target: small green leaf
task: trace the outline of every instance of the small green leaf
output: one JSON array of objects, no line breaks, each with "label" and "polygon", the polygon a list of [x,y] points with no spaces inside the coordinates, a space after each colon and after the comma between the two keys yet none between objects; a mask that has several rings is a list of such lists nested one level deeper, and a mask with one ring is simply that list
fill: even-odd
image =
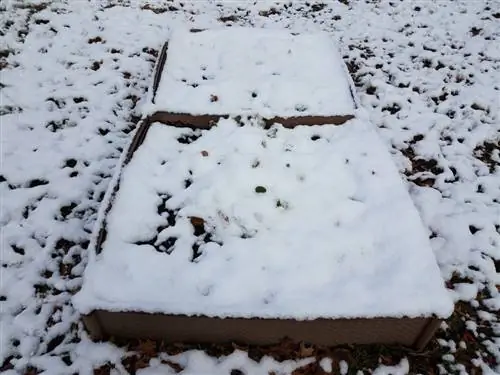
[{"label": "small green leaf", "polygon": [[268,192],[267,191],[267,189],[263,186],[256,186],[255,191],[255,192],[260,194]]}]

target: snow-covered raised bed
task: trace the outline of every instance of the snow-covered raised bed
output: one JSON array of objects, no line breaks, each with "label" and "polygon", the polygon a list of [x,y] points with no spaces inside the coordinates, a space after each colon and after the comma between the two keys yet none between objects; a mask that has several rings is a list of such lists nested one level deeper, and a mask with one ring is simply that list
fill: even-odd
[{"label": "snow-covered raised bed", "polygon": [[259,120],[241,121],[222,119],[208,130],[173,127],[158,123],[145,123],[139,130],[132,147],[137,149],[110,191],[115,191],[100,225],[99,236],[91,249],[82,289],[74,300],[76,307],[87,316],[86,323],[94,335],[145,336],[176,341],[243,341],[257,343],[270,343],[284,336],[321,344],[395,342],[420,347],[426,343],[442,318],[451,314],[452,306],[419,216],[387,150],[370,124],[359,118],[350,120],[344,126],[296,126],[292,130],[276,124],[267,130]]},{"label": "snow-covered raised bed", "polygon": [[283,30],[275,30],[233,27],[235,28],[197,31],[176,31],[164,47],[157,65],[153,93],[148,111],[157,121],[206,128],[221,117],[257,115],[267,120],[269,124],[277,121],[286,126],[324,124],[340,124],[353,117],[355,106],[344,64],[333,41],[327,34],[298,34]]}]

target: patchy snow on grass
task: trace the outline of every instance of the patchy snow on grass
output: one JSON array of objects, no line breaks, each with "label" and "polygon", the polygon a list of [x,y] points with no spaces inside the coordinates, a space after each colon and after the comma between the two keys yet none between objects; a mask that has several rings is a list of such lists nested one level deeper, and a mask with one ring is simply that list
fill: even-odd
[{"label": "patchy snow on grass", "polygon": [[[248,353],[240,350],[236,350],[230,355],[218,358],[211,357],[201,351],[194,350],[185,352],[179,355],[173,356],[161,355],[161,359],[170,361],[179,365],[186,370],[181,373],[187,375],[210,374],[240,374],[267,375],[272,373],[281,374],[291,373],[296,369],[305,366],[315,361],[311,358],[296,361],[291,360],[279,362],[269,357],[263,357],[258,363],[248,357]],[[140,375],[158,374],[161,372],[150,372],[144,371],[144,373],[139,372]]]},{"label": "patchy snow on grass", "polygon": [[342,60],[334,43],[328,34],[293,34],[286,30],[274,30],[234,27],[230,29],[216,29],[197,32],[175,31],[169,41],[167,57],[152,110],[178,113],[236,115],[258,114],[265,117],[286,117],[316,115],[343,115],[354,114],[354,105]]},{"label": "patchy snow on grass", "polygon": [[96,309],[122,310],[231,317],[327,318],[450,316],[452,305],[418,214],[384,146],[371,125],[359,120],[352,120],[340,126],[302,126],[288,130],[278,125],[266,130],[257,124],[240,125],[232,119],[222,120],[210,130],[196,131],[156,124],[151,125],[145,140],[123,171],[119,190],[107,219],[107,236],[101,253],[87,267],[82,291],[75,298],[76,305],[84,314]]}]

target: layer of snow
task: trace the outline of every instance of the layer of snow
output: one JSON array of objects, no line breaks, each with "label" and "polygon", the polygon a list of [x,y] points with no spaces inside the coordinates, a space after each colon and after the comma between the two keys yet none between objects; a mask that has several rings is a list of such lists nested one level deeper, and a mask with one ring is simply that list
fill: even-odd
[{"label": "layer of snow", "polygon": [[[93,309],[128,310],[214,316],[294,318],[298,319],[356,317],[448,316],[453,308],[418,214],[387,152],[371,125],[361,120],[352,120],[342,126],[322,126],[285,129],[277,125],[267,131],[253,122],[240,127],[234,120],[220,120],[214,129],[201,132],[201,137],[189,144],[178,142],[183,136],[196,134],[193,130],[153,124],[144,142],[124,170],[120,188],[107,220],[107,237],[101,254],[87,266],[82,290],[74,302],[83,313]],[[211,238],[205,245],[194,233],[191,217],[202,218]],[[158,211],[162,195],[170,197],[165,204],[170,213]],[[202,255],[193,261],[193,246],[197,242]],[[176,214],[175,224],[167,220]],[[176,238],[175,245],[164,242]]]},{"label": "layer of snow", "polygon": [[478,286],[473,283],[459,283],[454,285],[454,292],[455,292],[453,296],[456,301],[460,300],[467,301],[471,301],[476,298],[478,291]]},{"label": "layer of snow", "polygon": [[393,366],[389,366],[381,365],[376,369],[374,370],[372,374],[375,375],[407,375],[409,372],[409,364],[408,360],[405,358],[401,360],[401,362],[397,365]]},{"label": "layer of snow", "polygon": [[348,373],[348,369],[349,367],[347,362],[343,360],[341,360],[340,362],[339,360],[339,365],[340,375],[347,375]]},{"label": "layer of snow", "polygon": [[342,60],[336,46],[328,34],[292,34],[287,30],[276,30],[233,27],[229,29],[218,29],[199,32],[175,31],[169,42],[166,63],[164,67],[152,110],[162,110],[175,113],[240,115],[245,114],[258,114],[265,117],[281,116],[285,117],[315,115],[345,115],[354,113],[354,106]]},{"label": "layer of snow", "polygon": [[[229,355],[218,358],[211,357],[202,351],[193,350],[174,356],[162,355],[161,358],[177,364],[183,369],[182,375],[198,375],[203,374],[212,375],[238,373],[253,375],[269,375],[270,373],[281,374],[291,374],[297,369],[307,365],[315,361],[315,358],[308,358],[296,361],[290,360],[279,362],[267,356],[263,357],[259,362],[250,359],[247,353],[240,350],[236,350]],[[152,361],[151,368],[143,372],[138,372],[139,375],[158,375],[163,374],[168,370],[168,366],[163,366],[157,361]],[[152,370],[157,366],[157,371]]]},{"label": "layer of snow", "polygon": [[319,363],[319,364],[323,371],[328,372],[326,373],[331,373],[333,368],[332,367],[332,359],[330,358],[324,357],[326,358],[321,359]]}]

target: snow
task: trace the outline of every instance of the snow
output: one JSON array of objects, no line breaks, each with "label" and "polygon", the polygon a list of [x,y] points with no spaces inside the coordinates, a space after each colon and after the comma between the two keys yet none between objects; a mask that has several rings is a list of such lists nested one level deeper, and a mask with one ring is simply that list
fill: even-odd
[{"label": "snow", "polygon": [[[498,139],[499,124],[498,73],[498,5],[496,1],[414,2],[409,1],[329,2],[320,12],[301,2],[197,1],[156,2],[152,7],[178,9],[159,13],[141,9],[145,1],[61,1],[46,2],[13,0],[1,3],[0,74],[0,263],[0,366],[2,373],[91,374],[106,362],[112,366],[111,374],[134,373],[121,363],[126,351],[114,344],[104,347],[87,339],[79,321],[80,315],[70,303],[72,295],[78,290],[90,251],[89,245],[99,206],[136,122],[130,115],[140,115],[147,100],[156,53],[174,29],[215,28],[226,25],[277,29],[303,33],[326,32],[339,46],[343,60],[349,64],[362,107],[366,108],[409,190],[427,230],[443,277],[450,283],[455,272],[475,284],[484,300],[473,299],[470,307],[491,313],[487,322],[471,316],[477,323],[477,341],[467,342],[467,352],[457,347],[457,355],[470,373],[500,374],[500,341],[492,335],[498,335],[499,274],[495,264],[500,258],[500,189]],[[438,333],[446,341],[457,340],[455,316]],[[437,363],[421,373],[456,373],[455,368]],[[409,161],[420,157],[423,161],[436,160],[436,169]],[[485,142],[492,144],[491,162],[482,156]],[[348,360],[350,372],[362,374],[359,362]],[[377,367],[377,356],[362,369],[369,374]],[[247,375],[248,362],[242,358],[238,366]],[[417,357],[409,356],[410,370],[419,364]],[[64,217],[59,209],[76,204]],[[39,10],[29,8],[33,3],[42,3]],[[481,229],[471,234],[470,225]],[[402,108],[389,110],[395,102]],[[438,348],[438,353],[444,354],[447,348]],[[412,146],[415,156],[407,151]],[[61,333],[65,339],[58,344]],[[471,351],[477,355],[469,360]]]},{"label": "snow", "polygon": [[286,30],[273,30],[237,27],[229,29],[217,29],[198,32],[175,31],[169,41],[166,61],[152,111],[164,111],[176,113],[235,115],[257,114],[267,118],[276,116],[285,117],[317,115],[348,115],[354,113],[354,105],[340,54],[332,39],[327,33],[296,34]]},{"label": "snow", "polygon": [[[285,361],[279,362],[269,357],[265,356],[258,362],[249,358],[247,353],[240,350],[236,350],[230,355],[218,358],[211,357],[201,351],[188,351],[176,356],[169,356],[163,355],[162,358],[178,364],[185,370],[181,371],[183,375],[192,375],[205,374],[209,375],[228,374],[235,370],[248,375],[267,375],[271,373],[282,374],[290,374],[296,369],[305,366],[310,363],[315,362],[313,358],[304,359],[297,361]],[[155,375],[164,374],[163,370],[169,370],[163,366],[154,372],[152,368],[142,372],[138,372],[139,375]]]},{"label": "snow", "polygon": [[454,290],[456,294],[455,300],[460,300],[469,301],[473,300],[476,296],[478,291],[478,286],[472,283],[460,283],[454,285]]},{"label": "snow", "polygon": [[333,368],[332,369],[332,364],[333,362],[331,358],[323,358],[319,363],[320,366],[323,370],[324,371],[328,373],[331,373]]},{"label": "snow", "polygon": [[[107,219],[107,236],[100,255],[87,266],[82,290],[75,298],[76,307],[84,314],[96,309],[233,317],[271,317],[305,319],[327,318],[449,316],[453,308],[418,214],[384,146],[369,123],[359,119],[350,121],[339,127],[321,126],[286,129],[277,124],[267,131],[253,121],[241,126],[232,119],[221,119],[214,129],[198,132],[199,138],[188,145],[178,140],[196,134],[192,129],[171,127],[157,123],[151,126],[145,140],[123,172],[119,190]],[[204,243],[201,234],[194,235],[193,218],[198,218],[212,238]],[[167,212],[161,213],[161,195],[169,197],[164,204]],[[197,242],[201,256],[195,256],[191,247]]]},{"label": "snow", "polygon": [[372,375],[407,375],[409,372],[409,363],[407,359],[406,358],[401,360],[401,362],[397,365],[393,366],[389,366],[381,365],[373,371]]},{"label": "snow", "polygon": [[348,373],[348,363],[346,361],[342,360],[340,361],[339,362],[339,366],[340,374],[343,375],[347,375]]},{"label": "snow", "polygon": [[449,362],[453,362],[455,361],[455,357],[451,354],[445,354],[442,358],[444,361]]}]

